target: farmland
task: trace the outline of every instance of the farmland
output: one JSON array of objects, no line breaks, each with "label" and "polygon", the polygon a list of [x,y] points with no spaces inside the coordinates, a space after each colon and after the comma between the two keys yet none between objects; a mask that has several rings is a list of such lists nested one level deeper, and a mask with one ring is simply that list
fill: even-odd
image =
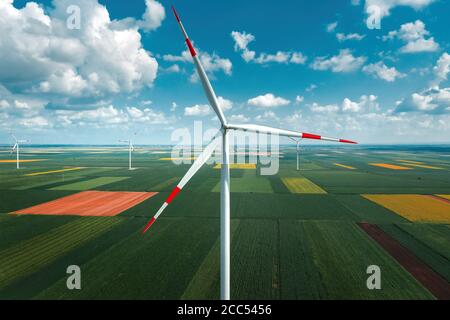
[{"label": "farmland", "polygon": [[[170,154],[170,147],[137,147],[133,157],[133,170],[128,170],[128,150],[116,147],[31,147],[23,148],[21,169],[16,171],[13,154],[0,153],[0,299],[219,299],[220,207],[220,165],[208,164],[200,170],[147,233],[142,236],[141,231],[188,169],[190,164],[176,165],[165,156]],[[261,164],[253,165],[235,164],[231,171],[231,225],[232,235],[231,258],[231,295],[233,299],[436,299],[432,292],[411,273],[388,251],[358,226],[362,223],[368,223],[380,229],[412,256],[444,279],[450,282],[450,147],[341,147],[320,145],[302,147],[300,171],[296,170],[296,147],[282,146],[278,174],[269,176],[261,175]],[[82,290],[68,290],[66,269],[70,265],[79,265],[82,271]],[[382,290],[368,290],[366,268],[371,265],[379,266],[382,273]]]}]

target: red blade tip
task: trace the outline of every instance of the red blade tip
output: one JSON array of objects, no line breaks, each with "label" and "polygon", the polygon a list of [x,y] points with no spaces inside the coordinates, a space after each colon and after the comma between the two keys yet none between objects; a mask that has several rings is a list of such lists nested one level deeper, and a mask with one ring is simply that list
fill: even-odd
[{"label": "red blade tip", "polygon": [[148,230],[152,225],[155,221],[156,220],[153,216],[152,218],[145,227],[142,232],[142,234],[146,233]]},{"label": "red blade tip", "polygon": [[177,21],[180,22],[179,16],[178,15],[176,11],[174,6],[172,6],[172,9]]},{"label": "red blade tip", "polygon": [[344,143],[355,144],[359,144],[357,142],[349,140],[341,139],[340,138],[339,142]]}]

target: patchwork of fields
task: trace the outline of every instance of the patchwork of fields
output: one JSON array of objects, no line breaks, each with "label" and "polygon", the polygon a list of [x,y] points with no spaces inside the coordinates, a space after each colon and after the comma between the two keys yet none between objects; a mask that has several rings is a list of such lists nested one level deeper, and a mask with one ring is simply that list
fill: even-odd
[{"label": "patchwork of fields", "polygon": [[[232,259],[232,299],[450,299],[450,148],[306,146],[302,148],[300,171],[296,170],[295,148],[285,146],[282,150],[278,175],[260,176],[261,165],[236,164],[231,171]],[[160,154],[170,154],[170,148],[138,148],[133,156],[134,171],[127,170],[127,150],[113,147],[24,148],[22,168],[16,171],[13,157],[4,152],[0,157],[0,299],[219,299],[219,247],[220,165],[212,164],[202,168],[144,237],[140,232],[190,166],[186,164],[176,165]],[[70,265],[79,265],[82,271],[82,290],[68,290],[66,269]],[[369,290],[366,285],[367,269],[372,264],[381,268],[382,286],[380,290]],[[414,271],[420,267],[437,280],[433,283]]]}]

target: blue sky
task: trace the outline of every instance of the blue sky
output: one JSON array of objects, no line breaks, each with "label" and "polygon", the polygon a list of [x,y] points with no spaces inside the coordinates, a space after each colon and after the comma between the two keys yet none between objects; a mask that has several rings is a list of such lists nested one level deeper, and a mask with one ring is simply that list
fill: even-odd
[{"label": "blue sky", "polygon": [[[137,131],[136,144],[171,144],[171,134],[177,128],[192,128],[195,121],[202,121],[205,128],[218,127],[218,123],[207,103],[170,7],[174,3],[203,62],[230,122],[257,123],[356,140],[362,143],[450,143],[450,100],[449,71],[450,65],[448,23],[450,16],[450,2],[442,0],[395,0],[289,1],[173,1],[137,0],[133,1],[61,0],[46,1],[0,0],[0,31],[5,37],[0,45],[0,143],[9,143],[9,130],[36,143],[85,143],[110,144]],[[74,4],[80,8],[80,29],[67,29],[67,7]],[[374,7],[376,11],[375,21],[380,21],[380,29],[368,29],[367,22]]]}]

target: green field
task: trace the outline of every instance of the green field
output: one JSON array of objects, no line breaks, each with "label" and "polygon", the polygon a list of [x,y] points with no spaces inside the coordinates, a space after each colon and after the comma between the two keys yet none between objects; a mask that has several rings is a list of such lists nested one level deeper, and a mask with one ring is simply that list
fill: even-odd
[{"label": "green field", "polygon": [[[218,299],[220,282],[220,170],[214,169],[214,165],[205,165],[168,207],[147,234],[141,235],[142,227],[155,213],[190,166],[175,165],[170,161],[160,161],[162,153],[171,149],[160,147],[138,147],[133,157],[133,171],[127,170],[128,153],[123,148],[105,147],[31,147],[22,149],[24,159],[38,156],[46,161],[26,163],[17,171],[14,163],[0,163],[0,299]],[[296,170],[295,147],[282,146],[283,157],[279,164],[279,172],[272,176],[261,176],[259,164],[256,170],[235,169],[231,170],[231,227],[232,231],[231,262],[231,295],[233,299],[436,299],[433,295],[388,253],[357,226],[358,221],[375,224],[445,279],[450,282],[450,225],[435,223],[413,223],[386,208],[364,198],[360,194],[450,194],[450,147],[341,147],[320,145],[302,147],[300,171]],[[114,217],[51,216],[47,215],[16,215],[12,212],[80,192],[85,190],[159,192],[156,195]],[[382,271],[382,290],[368,290],[366,269],[369,265],[378,265]],[[79,265],[82,271],[82,290],[67,290],[68,265]],[[420,162],[440,170],[416,166],[403,172],[372,166],[368,163],[386,163],[408,166],[404,160]],[[69,167],[84,167],[79,170],[27,176],[34,173],[61,170]],[[14,156],[0,152],[0,159],[8,160]],[[335,162],[351,166],[354,170],[337,167]]]}]

